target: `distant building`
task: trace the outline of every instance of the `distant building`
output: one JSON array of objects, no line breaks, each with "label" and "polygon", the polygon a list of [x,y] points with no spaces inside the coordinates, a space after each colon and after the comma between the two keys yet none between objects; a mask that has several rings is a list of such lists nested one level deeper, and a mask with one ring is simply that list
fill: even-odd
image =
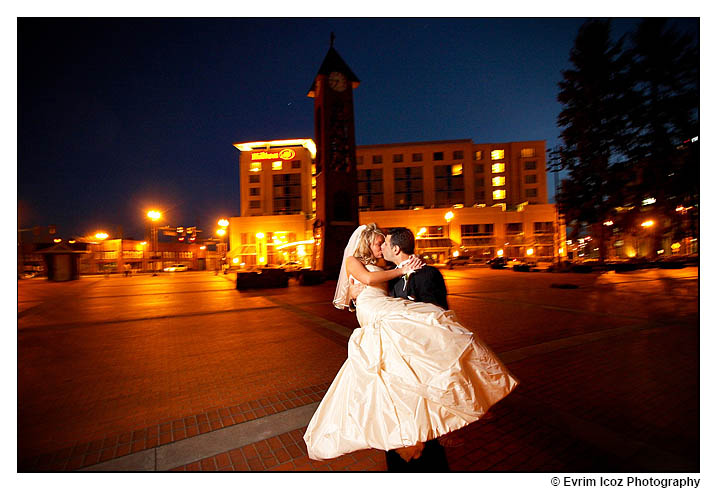
[{"label": "distant building", "polygon": [[545,141],[532,141],[483,144],[475,144],[469,139],[357,146],[357,162],[359,177],[360,211],[449,207],[459,204],[469,207],[474,205],[495,206],[511,206],[526,202],[530,204],[548,204],[545,157]]},{"label": "distant building", "polygon": [[[450,256],[460,254],[489,259],[498,254],[513,257],[525,257],[551,261],[559,254],[564,255],[565,227],[558,227],[555,206],[548,203],[544,141],[532,141],[477,144],[468,139],[357,146],[358,196],[361,223],[377,222],[381,227],[406,226],[417,236],[417,252],[444,263]],[[316,208],[315,144],[311,139],[299,139],[240,143],[233,145],[239,150],[240,200],[241,217],[231,217],[229,229],[230,250],[228,254],[234,266],[281,264],[287,261],[298,261],[308,267],[312,266],[313,226]],[[447,221],[445,217],[450,210],[454,217]]]}]

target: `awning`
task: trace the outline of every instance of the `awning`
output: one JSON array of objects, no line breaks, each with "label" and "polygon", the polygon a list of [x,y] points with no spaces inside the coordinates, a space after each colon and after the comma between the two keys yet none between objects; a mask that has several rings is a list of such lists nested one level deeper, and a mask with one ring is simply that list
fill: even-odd
[{"label": "awning", "polygon": [[427,249],[447,249],[452,247],[452,243],[451,239],[447,238],[429,238],[425,239],[416,239],[416,248],[424,250]]},{"label": "awning", "polygon": [[230,257],[234,257],[240,255],[256,255],[256,245],[252,244],[244,244],[246,245],[241,245],[229,251],[227,255]]}]

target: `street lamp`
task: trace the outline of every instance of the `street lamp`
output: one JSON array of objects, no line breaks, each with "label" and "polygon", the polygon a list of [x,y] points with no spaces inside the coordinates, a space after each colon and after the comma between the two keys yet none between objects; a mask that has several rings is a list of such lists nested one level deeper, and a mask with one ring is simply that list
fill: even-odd
[{"label": "street lamp", "polygon": [[99,239],[100,240],[104,240],[108,238],[108,234],[103,232],[99,232],[95,234],[95,238]]},{"label": "street lamp", "polygon": [[454,214],[450,209],[444,216],[444,217],[447,222],[447,235],[450,241],[450,254],[451,252],[452,247],[453,249],[453,243],[451,242],[450,229],[450,223],[453,218],[454,218]]},{"label": "street lamp", "polygon": [[[229,225],[229,221],[225,218],[220,218],[217,223],[221,228],[216,231],[216,233],[221,239],[222,249],[222,261],[223,269],[225,264],[229,267],[229,264],[227,263],[228,257],[228,244],[224,237],[227,236],[228,241],[227,230]],[[227,270],[224,271],[227,272]]]},{"label": "street lamp", "polygon": [[158,233],[156,223],[161,217],[161,212],[155,210],[151,210],[147,212],[147,216],[151,221],[151,237],[152,249],[151,258],[153,259],[152,264],[152,276],[156,276],[159,274],[157,272],[156,261],[158,253],[157,251],[158,247]]}]

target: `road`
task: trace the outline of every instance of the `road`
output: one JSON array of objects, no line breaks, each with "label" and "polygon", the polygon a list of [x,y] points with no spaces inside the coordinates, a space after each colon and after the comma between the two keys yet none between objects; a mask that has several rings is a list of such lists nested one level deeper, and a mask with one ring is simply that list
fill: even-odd
[{"label": "road", "polygon": [[[336,463],[312,463],[301,452],[301,421],[323,394],[346,357],[346,339],[357,324],[353,315],[330,307],[335,282],[303,288],[292,281],[287,289],[237,292],[233,276],[201,272],[179,272],[157,276],[84,277],[74,282],[52,283],[39,279],[18,281],[18,458],[20,470],[67,470],[125,463],[132,456],[152,459],[158,469],[162,450],[179,455],[183,443],[203,441],[204,449],[186,451],[166,466],[190,469],[228,466],[232,469],[382,469],[382,459],[371,453],[343,458]],[[449,302],[464,324],[494,349],[522,382],[518,390],[496,407],[494,420],[472,424],[447,451],[454,470],[554,470],[661,469],[698,470],[698,268],[581,274],[528,273],[467,267],[443,271],[449,293]],[[272,423],[283,415],[297,427],[254,441],[250,424]],[[217,444],[233,430],[244,451]],[[502,446],[492,452],[479,438],[490,438]]]}]

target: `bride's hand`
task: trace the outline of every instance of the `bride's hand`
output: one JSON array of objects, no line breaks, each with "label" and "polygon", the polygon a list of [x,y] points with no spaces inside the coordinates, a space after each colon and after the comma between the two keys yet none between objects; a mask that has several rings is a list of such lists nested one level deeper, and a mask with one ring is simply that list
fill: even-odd
[{"label": "bride's hand", "polygon": [[411,256],[407,263],[401,268],[403,275],[419,269],[423,267],[426,264],[420,258],[414,255],[415,256]]},{"label": "bride's hand", "polygon": [[361,292],[362,292],[366,285],[363,284],[357,281],[358,282],[354,282],[350,283],[349,292],[351,300],[355,300]]}]

